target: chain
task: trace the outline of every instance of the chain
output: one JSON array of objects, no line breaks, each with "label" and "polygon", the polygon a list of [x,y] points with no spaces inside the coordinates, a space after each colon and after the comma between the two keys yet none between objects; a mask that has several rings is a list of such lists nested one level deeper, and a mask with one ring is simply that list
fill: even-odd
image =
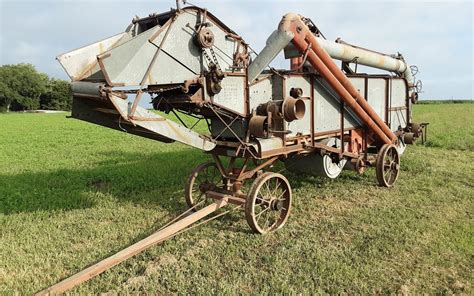
[{"label": "chain", "polygon": [[213,59],[210,58],[205,49],[202,50],[204,56],[210,64],[215,64],[217,69],[220,71],[222,71],[220,66],[218,62],[218,60],[212,47],[208,49],[211,53]]},{"label": "chain", "polygon": [[[143,89],[142,92],[147,93],[154,94],[166,92],[173,90],[180,89],[183,87],[180,85],[176,86],[173,86],[168,88],[152,89]],[[121,90],[119,91],[115,91],[118,92],[126,94],[136,94],[138,90]]]},{"label": "chain", "polygon": [[182,86],[180,85],[176,86],[175,86],[167,88],[162,88],[155,90],[156,89],[151,90],[147,89],[146,91],[152,94],[154,94],[166,92],[173,90],[182,89]]},{"label": "chain", "polygon": [[217,58],[214,51],[212,47],[209,49],[211,53],[217,68],[220,71],[222,71],[217,59]]},{"label": "chain", "polygon": [[206,58],[209,64],[213,62],[212,61],[205,50],[206,49],[202,49],[203,56]]}]

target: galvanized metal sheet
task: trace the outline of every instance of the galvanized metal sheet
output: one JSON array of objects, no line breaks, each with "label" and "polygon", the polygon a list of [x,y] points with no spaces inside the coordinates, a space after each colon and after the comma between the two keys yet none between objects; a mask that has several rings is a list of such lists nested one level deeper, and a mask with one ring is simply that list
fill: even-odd
[{"label": "galvanized metal sheet", "polygon": [[[105,71],[110,79],[111,85],[138,86],[143,80],[145,85],[176,84],[193,79],[201,74],[207,67],[208,61],[204,59],[201,50],[196,45],[194,39],[195,32],[194,28],[200,19],[197,10],[185,10],[162,27],[156,26],[140,34],[127,42],[108,51],[101,55]],[[214,54],[219,64],[223,70],[230,71],[233,64],[233,56],[236,46],[235,40],[227,37],[228,33],[224,31],[215,23],[211,28],[215,36],[215,42],[213,48]],[[207,54],[213,59],[212,53],[207,49]],[[207,19],[212,24],[213,20]]]},{"label": "galvanized metal sheet", "polygon": [[[205,151],[209,151],[215,148],[216,144],[209,141],[200,136],[199,134],[185,127],[163,117],[158,114],[149,111],[143,108],[138,106],[134,115],[136,117],[141,119],[139,120],[131,120],[132,123],[136,125],[144,128],[152,132],[182,143]],[[128,121],[128,101],[111,94],[110,99],[123,118]]]},{"label": "galvanized metal sheet", "polygon": [[390,88],[391,98],[390,103],[391,107],[405,107],[406,105],[407,93],[407,87],[404,80],[400,79],[392,79],[391,82],[391,90]]},{"label": "galvanized metal sheet", "polygon": [[386,80],[381,78],[370,78],[368,81],[368,97],[367,99],[369,104],[380,118],[385,119],[386,99],[386,93],[387,89]]},{"label": "galvanized metal sheet", "polygon": [[[340,129],[340,111],[341,109],[339,96],[331,89],[323,79],[316,79],[314,86],[314,97],[315,101],[314,105],[315,121],[314,119],[315,127],[315,132],[321,132],[334,131]],[[344,127],[347,128],[357,127],[361,125],[360,121],[348,107],[344,108],[346,114],[344,123]]]},{"label": "galvanized metal sheet", "polygon": [[192,79],[200,74],[202,69],[201,56],[201,51],[195,44],[193,39],[194,33],[194,27],[197,22],[197,15],[195,11],[187,11],[178,15],[171,25],[168,32],[162,32],[159,37],[163,37],[167,34],[166,40],[162,43],[162,38],[151,40],[151,42],[157,50],[161,46],[162,51],[158,56],[150,71],[149,77],[147,79],[147,84],[164,84],[183,83],[185,80]]},{"label": "galvanized metal sheet", "polygon": [[286,84],[285,82],[286,87],[285,92],[285,97],[289,97],[290,96],[290,92],[292,88],[301,88],[303,95],[301,96],[305,97],[309,97],[311,94],[311,83],[309,77],[305,76],[288,76],[286,79]]},{"label": "galvanized metal sheet", "polygon": [[[290,136],[294,136],[298,133],[305,135],[307,134],[311,134],[311,100],[309,99],[304,99],[305,107],[305,114],[303,118],[294,121],[287,124],[287,128],[291,131]],[[290,92],[292,88],[301,88],[303,95],[303,97],[310,97],[311,93],[311,83],[309,77],[299,76],[289,76],[286,80],[285,87],[286,85],[285,93],[285,97],[290,97]]]},{"label": "galvanized metal sheet", "polygon": [[149,38],[161,28],[159,27],[155,27],[135,37],[127,42],[108,51],[98,57],[101,59],[104,66],[104,70],[108,75],[111,84],[122,84],[125,86],[135,86],[140,84],[149,66],[156,51],[156,47],[147,41]]},{"label": "galvanized metal sheet", "polygon": [[365,78],[353,77],[348,78],[361,95],[363,97],[364,97],[365,89]]},{"label": "galvanized metal sheet", "polygon": [[408,122],[407,117],[406,103],[407,89],[406,85],[404,81],[400,79],[392,79],[391,82],[391,88],[390,111],[389,121],[390,119],[390,126],[393,131],[395,131],[399,128],[405,128]]},{"label": "galvanized metal sheet", "polygon": [[315,118],[314,122],[315,126],[315,133],[322,132],[332,131],[340,129],[340,104],[332,98],[328,92],[319,85],[315,83],[314,101],[314,110]]},{"label": "galvanized metal sheet", "polygon": [[272,75],[272,86],[273,100],[284,100],[285,98],[285,92],[283,88],[284,83],[285,85],[285,79],[287,78],[282,77],[279,75]]},{"label": "galvanized metal sheet", "polygon": [[277,137],[270,137],[272,138],[264,139],[258,139],[256,140],[258,145],[259,150],[259,155],[262,155],[273,150],[275,150],[280,149],[284,147],[282,138]]},{"label": "galvanized metal sheet", "polygon": [[221,84],[222,88],[221,92],[213,97],[213,103],[226,108],[240,114],[244,115],[246,114],[245,103],[245,77],[237,76],[228,76],[222,80]]},{"label": "galvanized metal sheet", "polygon": [[263,79],[256,84],[250,86],[249,90],[250,104],[250,112],[255,109],[258,105],[271,101],[273,97],[272,87],[273,89],[271,76],[268,76],[264,79]]},{"label": "galvanized metal sheet", "polygon": [[100,70],[97,64],[97,56],[103,53],[119,43],[119,41],[123,41],[129,34],[125,32],[80,48],[63,54],[58,56],[57,59],[63,67],[73,82],[74,81],[84,79],[96,73]]}]

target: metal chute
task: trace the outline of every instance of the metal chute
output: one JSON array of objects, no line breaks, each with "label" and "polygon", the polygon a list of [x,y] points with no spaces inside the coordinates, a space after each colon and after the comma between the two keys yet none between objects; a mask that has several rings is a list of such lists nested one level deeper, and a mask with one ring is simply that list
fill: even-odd
[{"label": "metal chute", "polygon": [[127,100],[127,96],[119,91],[111,91],[103,83],[81,82],[73,82],[72,88],[74,99],[73,104],[72,117],[96,124],[109,127],[121,131],[164,142],[170,142],[177,141],[190,146],[206,151],[212,150],[216,145],[199,134],[156,113],[149,111],[137,105],[133,115],[131,115],[132,104]]},{"label": "metal chute", "polygon": [[[195,42],[196,27],[201,23],[218,28],[213,34],[215,46],[220,49],[225,49],[217,53],[212,52],[215,62],[225,69],[230,69],[234,62],[233,57],[236,40],[228,37],[232,32],[204,10],[196,8],[192,8],[158,14],[154,14],[142,19],[135,19],[125,32],[58,56],[58,60],[71,78],[74,102],[71,117],[164,142],[177,141],[205,151],[211,151],[216,145],[210,139],[182,125],[178,124],[140,106],[139,102],[143,93],[157,85],[164,86],[149,92],[156,93],[170,89],[185,89],[193,83],[198,83],[202,86],[200,75],[209,68],[203,61],[203,51]],[[133,91],[124,92],[122,87],[132,87],[137,89],[133,104],[126,99]],[[178,95],[169,100],[180,100],[183,96]],[[221,99],[222,105],[227,106],[228,102]],[[220,101],[217,95],[215,101]]]},{"label": "metal chute", "polygon": [[80,48],[63,54],[58,56],[57,59],[63,67],[73,82],[87,79],[103,80],[105,79],[102,73],[97,60],[97,56],[118,45],[126,41],[131,37],[129,33],[124,32],[114,36]]}]

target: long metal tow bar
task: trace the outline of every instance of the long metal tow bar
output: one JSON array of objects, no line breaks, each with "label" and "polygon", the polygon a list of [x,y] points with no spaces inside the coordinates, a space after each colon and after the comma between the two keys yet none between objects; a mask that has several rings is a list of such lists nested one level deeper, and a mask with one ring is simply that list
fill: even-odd
[{"label": "long metal tow bar", "polygon": [[182,214],[171,221],[159,230],[146,238],[99,262],[60,282],[52,286],[37,293],[36,295],[56,295],[64,292],[82,283],[91,279],[118,264],[157,244],[169,239],[179,234],[229,213],[242,207],[240,205],[234,208],[216,215],[197,224],[191,225],[229,204],[228,198],[224,197],[217,200],[213,203],[183,218],[187,214],[192,211],[202,203],[197,204]]}]

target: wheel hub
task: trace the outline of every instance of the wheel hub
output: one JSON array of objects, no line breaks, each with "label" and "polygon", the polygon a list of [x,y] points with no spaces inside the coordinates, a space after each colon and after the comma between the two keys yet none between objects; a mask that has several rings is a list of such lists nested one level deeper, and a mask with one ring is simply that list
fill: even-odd
[{"label": "wheel hub", "polygon": [[276,230],[282,227],[286,222],[291,209],[291,188],[287,179],[279,173],[267,172],[257,177],[251,187],[246,199],[245,208],[245,213],[247,221],[251,228],[255,231],[262,234]]},{"label": "wheel hub", "polygon": [[271,210],[278,211],[280,211],[282,209],[283,205],[282,201],[276,199],[272,199],[270,202],[270,206]]},{"label": "wheel hub", "polygon": [[200,192],[203,193],[210,191],[211,191],[215,188],[214,184],[213,184],[206,182],[201,184],[200,183],[199,188]]},{"label": "wheel hub", "polygon": [[394,161],[392,162],[390,168],[391,166],[391,170],[399,170],[399,164]]}]

